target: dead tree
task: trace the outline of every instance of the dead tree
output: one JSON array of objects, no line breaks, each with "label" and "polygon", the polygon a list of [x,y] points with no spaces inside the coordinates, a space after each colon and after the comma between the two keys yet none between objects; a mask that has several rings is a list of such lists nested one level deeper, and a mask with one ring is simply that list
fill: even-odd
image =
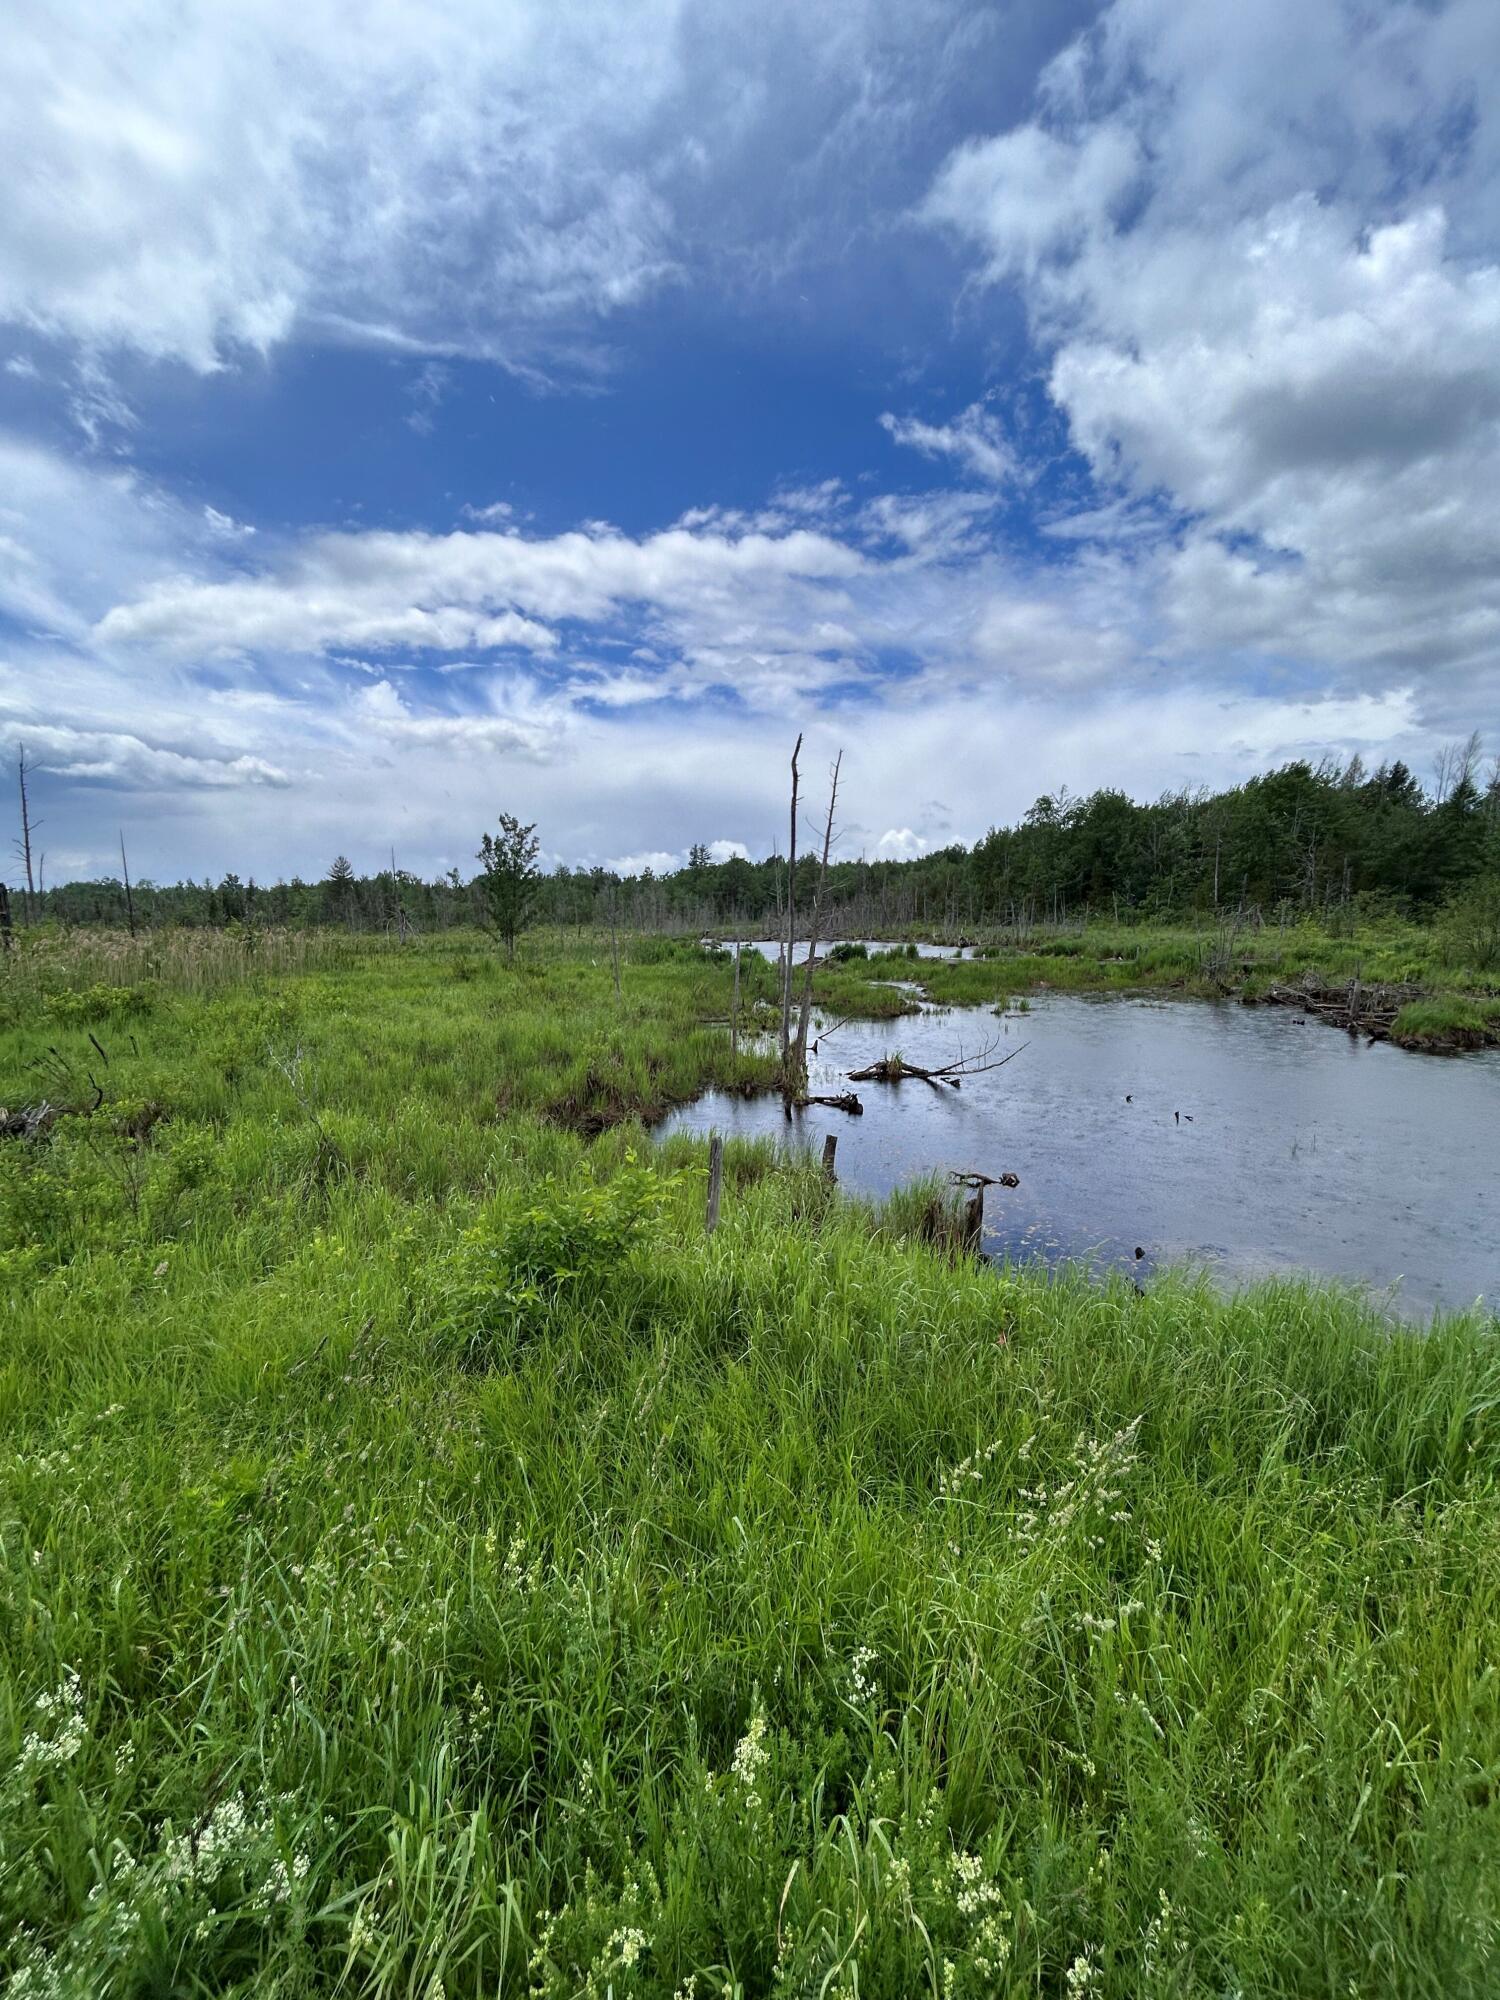
[{"label": "dead tree", "polygon": [[129,933],[133,939],[136,934],[136,926],[133,905],[133,896],[122,829],[120,835],[120,846],[122,862],[122,873]]},{"label": "dead tree", "polygon": [[796,937],[795,900],[795,879],[799,777],[798,766],[802,735],[799,731],[791,758],[790,842],[787,878],[786,948],[782,976],[782,1016],[780,1049],[783,1072],[787,1070],[791,1041],[792,966]]},{"label": "dead tree", "polygon": [[820,935],[830,851],[835,831],[835,813],[842,758],[841,749],[832,768],[830,796],[824,831],[818,877],[815,891],[796,1045],[796,1067],[799,1078],[805,1082],[807,1071],[807,1042],[813,995],[814,964]]},{"label": "dead tree", "polygon": [[11,908],[8,889],[5,884],[0,883],[0,946],[8,953],[13,945]]},{"label": "dead tree", "polygon": [[18,857],[22,862],[26,885],[24,902],[27,921],[34,921],[36,889],[33,865],[32,839],[34,828],[30,815],[27,781],[27,766],[24,744],[17,744],[17,771],[20,806],[21,837],[14,845]]}]

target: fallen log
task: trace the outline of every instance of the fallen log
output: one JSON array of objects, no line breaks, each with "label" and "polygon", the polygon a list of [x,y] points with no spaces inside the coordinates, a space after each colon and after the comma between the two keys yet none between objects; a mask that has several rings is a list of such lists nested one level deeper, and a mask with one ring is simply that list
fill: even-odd
[{"label": "fallen log", "polygon": [[853,1091],[827,1095],[807,1094],[795,1099],[796,1108],[804,1108],[811,1105],[821,1105],[841,1110],[853,1116],[863,1116],[864,1107],[859,1097]]},{"label": "fallen log", "polygon": [[980,1056],[973,1058],[960,1057],[949,1064],[927,1067],[912,1064],[898,1054],[888,1056],[862,1070],[845,1073],[851,1082],[874,1081],[896,1083],[908,1078],[927,1082],[935,1087],[944,1085],[960,1089],[963,1076],[983,1073],[1004,1066],[1028,1045],[1023,1043],[1003,1057],[993,1061],[987,1059],[997,1044],[992,1043]]}]

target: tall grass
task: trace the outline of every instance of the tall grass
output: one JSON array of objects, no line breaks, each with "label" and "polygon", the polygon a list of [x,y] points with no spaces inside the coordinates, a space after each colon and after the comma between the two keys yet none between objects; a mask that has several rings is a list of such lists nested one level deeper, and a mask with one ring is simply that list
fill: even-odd
[{"label": "tall grass", "polygon": [[[104,1106],[0,1151],[0,1576],[0,1975],[14,1994],[727,1995],[1486,1995],[1495,1991],[1500,1785],[1500,1351],[1492,1322],[1455,1317],[1418,1338],[1334,1291],[1281,1283],[1232,1299],[1170,1279],[1151,1295],[947,1261],[764,1146],[729,1146],[723,1224],[705,1239],[700,1150],[681,1138],[655,1152],[629,1110],[726,1075],[727,970],[684,955],[625,965],[618,1013],[609,962],[558,947],[529,967],[428,946],[206,994],[160,992],[131,1023],[44,1021],[0,1040],[0,1098],[18,1099],[47,1045],[81,1069],[91,1031],[110,1053]],[[585,1140],[566,1105],[617,1101],[578,1069],[581,1048],[617,1050],[624,1120]],[[162,1114],[134,1138],[128,1108],[150,1097]]]}]

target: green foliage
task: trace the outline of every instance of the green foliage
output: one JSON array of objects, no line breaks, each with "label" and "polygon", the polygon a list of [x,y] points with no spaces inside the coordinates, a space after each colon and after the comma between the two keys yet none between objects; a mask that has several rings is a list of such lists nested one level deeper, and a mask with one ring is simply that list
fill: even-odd
[{"label": "green foliage", "polygon": [[522,824],[513,814],[500,813],[498,835],[483,834],[477,855],[482,869],[480,880],[492,923],[513,959],[517,936],[530,920],[541,874],[537,864],[539,846],[534,824]]},{"label": "green foliage", "polygon": [[441,1284],[441,1325],[446,1333],[460,1337],[471,1357],[486,1351],[497,1336],[535,1333],[559,1305],[594,1300],[623,1274],[623,1268],[682,1177],[663,1176],[639,1164],[633,1151],[627,1151],[624,1165],[609,1181],[560,1181],[549,1173],[529,1205],[517,1211],[486,1212],[465,1234],[458,1257]]},{"label": "green foliage", "polygon": [[[473,943],[351,944],[288,964],[276,939],[228,986],[219,935],[173,961],[145,1052],[111,1037],[110,1106],[0,1151],[0,1988],[26,1995],[576,1996],[1058,1996],[1056,2000],[1384,1994],[1489,2000],[1499,1944],[1500,1340],[1478,1312],[1407,1331],[1337,1291],[1281,1282],[1229,1297],[1166,1275],[1150,1291],[978,1269],[925,1250],[919,1212],[874,1214],[761,1147],[727,1147],[722,1225],[704,1236],[700,1145],[676,1138],[648,1159],[630,1125],[586,1142],[552,1114],[592,1067],[638,1103],[714,1081],[766,1082],[770,1066],[726,1054],[731,970],[694,954],[625,966],[618,1004],[607,951],[541,934],[519,971],[450,976]],[[35,1007],[0,1040],[0,1102],[21,1102],[41,1050],[83,1064],[88,1040]],[[1146,934],[1132,976],[1189,976],[1192,935]],[[1031,960],[1039,977],[1116,977],[1104,955]],[[923,970],[1013,988],[1014,960]],[[139,1139],[113,1130],[151,1102],[172,1108]],[[315,1118],[345,1165],[318,1178]]]},{"label": "green foliage", "polygon": [[1443,911],[1438,926],[1439,945],[1448,964],[1487,972],[1500,966],[1500,872],[1477,879],[1450,899]]},{"label": "green foliage", "polygon": [[65,1027],[105,1021],[116,1021],[139,1017],[151,1010],[152,996],[149,990],[94,983],[82,989],[56,991],[47,996],[43,1006],[46,1018]]}]

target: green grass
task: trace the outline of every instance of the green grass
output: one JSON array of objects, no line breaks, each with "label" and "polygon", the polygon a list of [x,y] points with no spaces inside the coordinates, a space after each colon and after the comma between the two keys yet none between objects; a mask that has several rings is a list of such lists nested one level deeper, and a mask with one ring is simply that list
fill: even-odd
[{"label": "green grass", "polygon": [[1233,1300],[1170,1278],[1151,1294],[948,1263],[912,1238],[919,1200],[875,1214],[760,1146],[728,1147],[722,1228],[704,1238],[701,1146],[652,1143],[632,1118],[701,1083],[757,1074],[727,1067],[728,968],[650,946],[626,952],[617,1012],[607,946],[541,940],[514,973],[472,945],[341,949],[312,965],[211,980],[171,965],[137,1004],[86,999],[76,1020],[26,994],[0,1044],[0,1100],[36,1097],[40,1072],[102,1081],[100,1110],[0,1146],[0,1982],[14,1995],[766,1995],[1492,1995],[1500,1917],[1500,1351],[1493,1322],[1461,1316],[1415,1336],[1335,1291],[1277,1283]]},{"label": "green grass", "polygon": [[1393,1031],[1394,1037],[1410,1047],[1429,1046],[1446,1049],[1481,1046],[1500,1039],[1500,1000],[1485,1000],[1456,995],[1447,995],[1409,1003],[1398,1012]]},{"label": "green grass", "polygon": [[[944,1006],[991,1004],[1025,990],[1096,994],[1163,991],[1203,997],[1233,992],[1254,1000],[1276,985],[1295,985],[1308,976],[1336,987],[1357,977],[1364,986],[1413,985],[1431,989],[1432,1001],[1455,1010],[1472,1045],[1500,1040],[1500,972],[1449,961],[1437,929],[1384,918],[1378,922],[1304,923],[1281,926],[1113,924],[1096,920],[1077,928],[989,938],[976,958],[912,962],[890,951],[838,966],[819,976],[819,991],[834,1012],[851,1015],[886,1009],[889,1001],[860,1003],[860,984],[876,994],[892,978],[919,978],[925,996]],[[1437,1034],[1407,1024],[1438,1021],[1409,1011],[1398,1017],[1395,1038],[1415,1047],[1439,1045]]]}]

